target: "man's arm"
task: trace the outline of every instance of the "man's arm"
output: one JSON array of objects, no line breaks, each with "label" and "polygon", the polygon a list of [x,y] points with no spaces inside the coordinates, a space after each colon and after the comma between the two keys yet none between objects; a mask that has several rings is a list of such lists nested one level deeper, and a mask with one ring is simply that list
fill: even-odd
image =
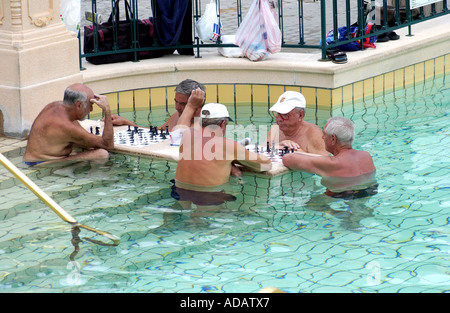
[{"label": "man's arm", "polygon": [[170,133],[173,129],[176,125],[179,118],[179,114],[180,113],[176,112],[169,117],[165,123],[158,127],[158,129],[162,129],[165,130],[166,128],[167,125]]},{"label": "man's arm", "polygon": [[94,148],[102,148],[108,150],[114,149],[114,134],[111,113],[108,101],[106,96],[100,95],[95,95],[91,102],[96,104],[103,110],[104,116],[104,126],[102,136],[98,136],[91,134],[84,129],[77,121],[67,126],[66,131],[71,139],[70,141],[79,146],[87,149]]},{"label": "man's arm", "polygon": [[[133,122],[121,116],[117,115],[111,115],[112,120],[112,124],[115,126],[129,125],[132,126],[140,126]],[[104,122],[104,119],[103,120]]]},{"label": "man's arm", "polygon": [[326,174],[332,171],[334,166],[332,156],[325,156],[317,155],[306,153],[291,153],[283,156],[282,161],[284,166],[288,167],[289,169],[308,172],[322,176],[327,176]]},{"label": "man's arm", "polygon": [[178,120],[177,125],[172,129],[175,130],[181,128],[190,127],[191,125],[191,121],[194,116],[196,110],[203,105],[204,99],[204,92],[199,88],[195,89],[197,90],[193,90],[184,109],[182,114]]}]

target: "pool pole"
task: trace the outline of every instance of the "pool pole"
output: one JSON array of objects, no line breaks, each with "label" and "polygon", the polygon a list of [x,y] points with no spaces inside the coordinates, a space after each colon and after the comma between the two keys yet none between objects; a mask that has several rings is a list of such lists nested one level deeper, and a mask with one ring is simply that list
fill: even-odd
[{"label": "pool pole", "polygon": [[66,222],[70,223],[75,227],[80,227],[98,234],[103,236],[113,241],[113,245],[118,245],[119,242],[118,238],[106,232],[101,231],[79,223],[63,209],[50,197],[44,192],[30,179],[24,174],[13,164],[0,152],[0,163],[18,179],[50,208],[61,218]]}]

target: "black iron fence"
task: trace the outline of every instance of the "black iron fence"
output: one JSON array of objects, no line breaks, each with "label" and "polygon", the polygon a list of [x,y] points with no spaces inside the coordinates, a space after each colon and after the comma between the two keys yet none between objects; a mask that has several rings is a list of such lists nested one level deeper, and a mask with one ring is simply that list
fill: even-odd
[{"label": "black iron fence", "polygon": [[[80,48],[80,68],[84,57],[88,60],[113,55],[126,55],[126,60],[138,61],[146,57],[158,57],[176,50],[181,54],[200,56],[203,49],[236,47],[233,43],[223,43],[220,38],[216,43],[200,41],[194,24],[202,15],[206,5],[212,0],[186,0],[184,11],[180,13],[180,7],[168,7],[169,2],[162,0],[146,0],[144,8],[140,7],[138,0],[119,0],[120,9],[117,13],[116,8],[117,0],[82,0],[90,2],[88,16],[91,21],[84,21],[79,34]],[[412,35],[412,26],[423,21],[449,14],[450,12],[447,0],[422,6],[415,7],[420,0],[268,0],[272,5],[282,36],[281,50],[288,51],[299,49],[320,49],[325,60],[327,49],[336,47],[356,41],[363,50],[363,41],[398,29],[407,27]],[[222,25],[223,34],[233,35],[238,28],[253,0],[213,0],[217,7],[217,16]],[[106,49],[100,45],[105,34],[100,32],[102,25],[99,20],[102,15],[104,24],[109,19],[111,32],[111,41]],[[150,41],[142,41],[142,28],[148,27],[148,21],[151,25],[153,35]],[[88,50],[86,42],[87,32],[92,32]],[[356,35],[351,32],[356,25],[360,31]],[[130,38],[124,45],[122,41],[124,36]],[[367,26],[370,22],[372,26],[369,33]],[[125,9],[125,2],[129,2],[129,8]],[[119,29],[123,24],[128,24],[125,28]],[[166,38],[173,33],[173,38]],[[167,26],[175,28],[166,30]],[[334,31],[330,38],[330,30]],[[339,32],[343,37],[339,39]]]}]

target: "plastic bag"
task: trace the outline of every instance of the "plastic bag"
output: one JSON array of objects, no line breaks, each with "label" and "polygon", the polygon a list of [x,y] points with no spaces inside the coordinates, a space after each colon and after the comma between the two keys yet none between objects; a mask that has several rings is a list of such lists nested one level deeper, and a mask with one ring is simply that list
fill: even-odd
[{"label": "plastic bag", "polygon": [[272,11],[268,0],[254,0],[236,33],[235,44],[239,46],[246,57],[253,61],[257,61],[265,59],[270,54],[278,53],[281,49],[281,32]]},{"label": "plastic bag", "polygon": [[[219,46],[218,51],[222,56],[232,58],[239,58],[244,57],[243,53],[239,47],[230,47],[232,48],[226,47],[220,47]],[[221,38],[221,42],[224,44],[234,44],[235,40],[235,36],[233,35],[222,35]]]},{"label": "plastic bag", "polygon": [[81,9],[81,5],[80,0],[60,0],[60,12],[61,18],[65,25],[68,30],[78,33],[80,22]]},{"label": "plastic bag", "polygon": [[216,42],[220,36],[222,31],[222,26],[217,16],[217,10],[215,1],[211,0],[210,4],[207,4],[204,13],[196,23],[196,28],[199,38],[204,42],[209,41]]}]

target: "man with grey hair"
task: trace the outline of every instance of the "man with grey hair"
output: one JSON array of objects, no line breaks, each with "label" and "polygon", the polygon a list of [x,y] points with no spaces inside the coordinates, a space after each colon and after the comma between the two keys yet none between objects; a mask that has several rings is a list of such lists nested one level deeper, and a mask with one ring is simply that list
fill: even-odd
[{"label": "man with grey hair", "polygon": [[[106,96],[102,95],[96,95],[90,88],[83,84],[79,83],[75,83],[66,88],[63,101],[56,101],[46,105],[36,118],[31,128],[24,157],[25,164],[32,166],[43,163],[47,164],[52,163],[66,161],[93,160],[106,159],[109,157],[108,151],[114,147],[114,139],[113,128],[109,104]],[[85,119],[88,114],[93,110],[93,103],[99,106],[103,111],[105,118],[104,128],[102,136],[97,136],[88,132],[80,125],[79,121]],[[75,146],[86,150],[74,152]]]},{"label": "man with grey hair", "polygon": [[[160,129],[166,129],[166,125],[170,133],[176,125],[185,107],[190,96],[192,91],[199,88],[206,94],[206,89],[204,85],[194,80],[190,79],[186,79],[181,82],[176,86],[175,91],[175,97],[174,99],[176,112],[172,114],[169,118],[163,125],[159,126]],[[113,123],[114,126],[125,125],[138,126],[137,124],[123,117],[116,115],[112,115]],[[194,115],[198,117],[200,113],[198,110]]]},{"label": "man with grey hair", "polygon": [[376,184],[375,177],[375,167],[371,155],[366,151],[355,150],[351,147],[355,136],[354,125],[348,118],[342,117],[333,117],[329,119],[324,127],[322,136],[326,150],[332,154],[332,156],[313,156],[300,153],[286,154],[282,160],[284,165],[290,169],[308,172],[322,176],[322,183],[327,189],[326,194],[332,196],[347,195],[349,191],[361,191]]}]

